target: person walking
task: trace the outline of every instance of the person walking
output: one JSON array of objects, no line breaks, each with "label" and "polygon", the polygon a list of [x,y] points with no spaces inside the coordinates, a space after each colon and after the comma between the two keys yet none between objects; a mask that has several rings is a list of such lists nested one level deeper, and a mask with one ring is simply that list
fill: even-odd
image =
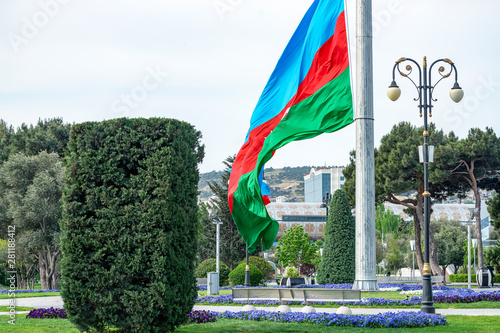
[{"label": "person walking", "polygon": [[493,282],[494,275],[493,266],[492,268],[491,264],[489,264],[485,267],[490,271],[491,275],[491,287],[494,287],[494,280]]}]

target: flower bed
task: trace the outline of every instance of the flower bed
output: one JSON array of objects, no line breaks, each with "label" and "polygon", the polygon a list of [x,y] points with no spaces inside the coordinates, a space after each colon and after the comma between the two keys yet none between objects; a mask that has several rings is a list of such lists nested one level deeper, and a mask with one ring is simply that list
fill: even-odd
[{"label": "flower bed", "polygon": [[190,323],[203,324],[201,323],[215,322],[217,316],[209,311],[201,310],[203,311],[195,311],[191,312],[188,316],[188,322]]},{"label": "flower bed", "polygon": [[59,309],[51,307],[52,308],[45,309],[47,308],[34,309],[30,311],[26,318],[47,319],[45,318],[53,319],[62,318],[60,319],[65,319],[67,318],[67,314],[65,310],[63,309]]},{"label": "flower bed", "polygon": [[54,290],[47,289],[41,290],[43,289],[38,289],[32,290],[34,289],[28,290],[24,290],[18,289],[20,290],[9,291],[11,290],[4,290],[0,291],[0,293],[35,293],[54,292],[60,292],[60,290],[58,289],[52,289]]},{"label": "flower bed", "polygon": [[[433,286],[434,293],[433,297],[435,303],[468,303],[484,301],[500,301],[500,292],[474,292],[473,290],[460,288],[452,288],[444,286]],[[365,298],[360,301],[354,302],[340,302],[335,304],[339,305],[358,306],[392,306],[397,307],[418,306],[422,304],[422,296],[415,296],[407,300],[394,300],[382,298]],[[210,296],[202,297],[197,299],[195,303],[212,304],[210,305],[221,304],[229,305],[232,304],[246,304],[246,301],[241,301],[233,302],[232,295],[221,295],[216,297]],[[257,305],[279,305],[279,301],[260,300],[262,301],[251,301],[250,304]],[[287,305],[305,305],[301,302],[288,302]],[[313,305],[324,305],[329,304],[326,302],[314,302]],[[419,289],[410,289],[405,291],[418,290],[422,290],[422,285]],[[403,290],[410,285],[401,285]]]},{"label": "flower bed", "polygon": [[446,318],[441,316],[419,312],[414,312],[382,313],[375,315],[343,315],[323,313],[310,313],[292,312],[286,313],[259,311],[239,312],[227,312],[217,314],[218,317],[228,319],[266,321],[284,323],[317,324],[327,326],[356,327],[384,328],[421,327],[443,325],[447,325]]}]

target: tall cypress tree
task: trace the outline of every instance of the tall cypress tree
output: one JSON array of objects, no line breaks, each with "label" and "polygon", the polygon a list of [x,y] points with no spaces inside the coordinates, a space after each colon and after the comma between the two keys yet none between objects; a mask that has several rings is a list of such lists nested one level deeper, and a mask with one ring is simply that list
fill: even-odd
[{"label": "tall cypress tree", "polygon": [[322,259],[318,269],[317,278],[318,283],[322,284],[327,283],[352,283],[355,278],[355,221],[350,209],[348,200],[346,194],[343,190],[337,190],[334,194],[330,203],[328,219],[324,234],[324,245]]},{"label": "tall cypress tree", "polygon": [[69,318],[81,331],[103,331],[113,327],[124,332],[169,332],[186,321],[197,297],[194,264],[196,258],[198,215],[197,197],[199,176],[197,165],[203,158],[203,148],[200,144],[201,133],[187,123],[171,119],[129,119],[121,118],[98,123],[91,122],[75,125],[72,129],[68,149],[66,183],[63,199],[63,217],[61,221],[62,273],[62,295]]}]

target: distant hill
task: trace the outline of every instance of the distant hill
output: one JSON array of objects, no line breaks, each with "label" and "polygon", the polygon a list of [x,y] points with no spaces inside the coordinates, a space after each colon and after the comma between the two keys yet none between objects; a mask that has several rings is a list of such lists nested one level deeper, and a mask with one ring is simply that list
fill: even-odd
[{"label": "distant hill", "polygon": [[[290,202],[304,202],[304,176],[310,172],[312,166],[303,166],[301,167],[285,167],[281,169],[266,168],[264,172],[265,181],[271,189],[270,199],[272,200],[280,196],[286,196]],[[214,171],[200,174],[200,181],[198,187],[200,194],[200,199],[208,199],[212,194],[208,186],[207,182],[220,182],[221,174],[225,171]]]}]

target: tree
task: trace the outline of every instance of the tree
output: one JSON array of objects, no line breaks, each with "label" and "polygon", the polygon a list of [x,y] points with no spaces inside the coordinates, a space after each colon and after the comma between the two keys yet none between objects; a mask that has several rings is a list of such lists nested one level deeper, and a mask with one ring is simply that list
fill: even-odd
[{"label": "tree", "polygon": [[486,202],[488,206],[487,208],[490,215],[490,218],[491,222],[496,230],[500,231],[500,195],[498,194],[497,193],[494,197]]},{"label": "tree", "polygon": [[60,229],[58,223],[62,213],[61,192],[64,182],[64,168],[57,154],[43,152],[35,156],[26,156],[22,154],[13,155],[0,168],[0,191],[5,212],[4,219],[11,220],[18,230],[22,231],[23,239],[30,239],[26,243],[25,253],[31,253],[38,262],[38,267],[42,289],[57,289],[56,272],[56,264],[60,254],[59,243],[59,237]]},{"label": "tree", "polygon": [[394,234],[389,234],[387,238],[387,251],[386,260],[389,267],[393,269],[394,274],[404,265],[404,261],[405,257],[400,244]]},{"label": "tree", "polygon": [[488,263],[493,266],[497,275],[500,271],[500,243],[497,242],[495,246],[488,247],[485,252],[485,259],[486,263]]},{"label": "tree", "polygon": [[443,266],[443,270],[450,265],[454,266],[456,271],[463,263],[463,259],[466,253],[462,245],[466,239],[466,227],[462,225],[457,221],[439,221],[431,224],[432,227],[436,236],[436,241],[439,253],[439,263]]},{"label": "tree", "polygon": [[479,267],[483,267],[483,253],[481,223],[481,198],[478,183],[496,173],[500,166],[500,141],[497,137],[492,128],[487,127],[485,131],[476,128],[470,129],[467,138],[452,143],[450,151],[451,158],[445,160],[448,164],[448,175],[451,182],[461,183],[465,181],[467,186],[471,188],[475,197],[475,208],[479,210],[476,215],[476,224],[478,256],[478,263]]},{"label": "tree", "polygon": [[126,332],[170,332],[186,321],[197,296],[194,268],[197,245],[198,209],[197,200],[199,175],[198,166],[204,155],[204,148],[200,143],[201,134],[187,123],[171,119],[130,119],[123,118],[106,121],[82,123],[72,127],[68,146],[66,186],[64,190],[61,246],[63,250],[61,292],[69,319],[82,331],[103,331],[112,328]]},{"label": "tree", "polygon": [[[422,137],[423,127],[418,128],[406,122],[402,122],[392,128],[390,133],[382,137],[380,148],[375,150],[375,194],[377,203],[388,202],[405,206],[414,218],[414,235],[416,244],[422,244],[421,233],[424,227],[424,167],[419,162],[417,147],[422,144]],[[433,200],[440,201],[449,195],[457,192],[458,184],[448,181],[448,174],[433,163],[429,163],[429,190]],[[449,156],[449,144],[456,139],[452,133],[447,136],[441,131],[436,130],[435,125],[431,123],[428,128],[430,137],[428,142],[435,146],[435,160],[443,159]],[[346,178],[344,189],[349,192],[348,197],[351,203],[354,203],[355,183],[355,154],[351,153],[351,164],[343,171]],[[437,248],[433,233],[431,231],[429,237],[430,260],[431,268],[434,275],[442,275],[442,271],[439,265],[437,257]],[[423,271],[423,255],[421,246],[415,246],[415,253],[418,266],[421,272]],[[414,190],[418,192],[416,198],[401,199],[399,195]]]},{"label": "tree", "polygon": [[312,263],[315,255],[318,250],[318,246],[311,242],[309,235],[304,230],[303,225],[296,225],[285,231],[284,235],[278,240],[277,255],[278,257],[284,267],[292,266],[296,268],[299,268],[301,264],[308,263]]},{"label": "tree", "polygon": [[346,194],[343,190],[336,190],[330,203],[329,215],[326,227],[324,233],[324,239],[325,241],[322,260],[319,265],[317,273],[317,279],[319,284],[330,283],[352,283],[355,278],[355,222],[351,212]]},{"label": "tree", "polygon": [[198,218],[199,222],[198,229],[198,252],[197,261],[198,263],[202,262],[207,259],[216,257],[216,226],[213,222],[209,215],[206,205],[204,203],[200,203],[199,206]]},{"label": "tree", "polygon": [[230,212],[228,200],[228,185],[230,173],[235,156],[230,156],[223,162],[226,167],[225,172],[222,173],[220,183],[214,182],[207,182],[212,192],[217,198],[217,200],[212,200],[209,208],[213,208],[213,214],[223,223],[220,227],[220,259],[226,263],[232,271],[237,266],[239,261],[246,256],[246,245],[238,230]]},{"label": "tree", "polygon": [[380,204],[376,207],[375,218],[376,226],[376,230],[380,232],[382,242],[384,242],[384,235],[391,233],[397,233],[400,225],[401,220],[402,220],[400,216],[396,215],[390,210],[385,210],[384,204]]},{"label": "tree", "polygon": [[62,157],[66,149],[69,138],[69,133],[71,128],[71,124],[64,124],[62,118],[54,118],[52,119],[39,120],[35,126],[31,125],[22,124],[11,137],[11,152],[20,152],[26,155],[35,155],[43,151],[50,153],[55,153]]}]

